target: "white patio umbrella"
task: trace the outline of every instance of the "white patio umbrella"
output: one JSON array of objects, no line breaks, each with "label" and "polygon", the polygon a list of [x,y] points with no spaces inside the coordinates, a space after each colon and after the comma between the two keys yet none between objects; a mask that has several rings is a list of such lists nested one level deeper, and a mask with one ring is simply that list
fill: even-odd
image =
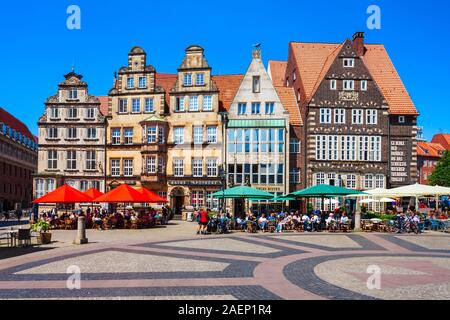
[{"label": "white patio umbrella", "polygon": [[383,198],[379,200],[379,202],[384,203],[395,203],[396,201],[396,200],[389,198]]},{"label": "white patio umbrella", "polygon": [[364,204],[375,203],[379,201],[372,199],[362,199],[364,200],[360,200],[359,203]]}]

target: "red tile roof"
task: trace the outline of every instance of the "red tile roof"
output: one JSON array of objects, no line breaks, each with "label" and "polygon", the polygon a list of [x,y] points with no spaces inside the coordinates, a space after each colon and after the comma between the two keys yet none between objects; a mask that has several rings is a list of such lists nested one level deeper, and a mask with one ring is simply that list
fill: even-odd
[{"label": "red tile roof", "polygon": [[276,61],[270,60],[268,64],[268,72],[272,80],[274,86],[282,87],[285,86],[285,78],[286,74],[287,62],[285,61]]},{"label": "red tile roof", "polygon": [[229,110],[229,106],[230,107],[243,79],[244,75],[240,74],[241,75],[224,75],[212,76],[212,80],[215,82],[217,87],[219,91],[219,110],[224,111]]},{"label": "red tile roof", "polygon": [[156,73],[156,86],[160,87],[164,89],[166,93],[165,96],[166,104],[170,106],[170,93],[173,87],[174,87],[177,80],[177,74]]},{"label": "red tile roof", "polygon": [[433,137],[432,142],[434,143],[438,143],[442,145],[447,151],[450,151],[450,134],[437,134]]},{"label": "red tile roof", "polygon": [[35,140],[35,136],[31,133],[28,127],[22,122],[1,107],[0,108],[0,123],[3,123],[16,131],[20,133],[28,138]]},{"label": "red tile roof", "polygon": [[289,114],[290,120],[289,119],[290,124],[295,126],[299,126],[303,125],[299,107],[297,101],[295,94],[294,88],[290,87],[286,87],[276,86],[275,88],[282,103],[284,107]]},{"label": "red tile roof", "polygon": [[[382,92],[390,107],[390,113],[395,114],[406,114],[417,115],[418,113],[413,103],[388,54],[383,45],[375,45],[365,44],[366,52],[362,58],[369,71]],[[314,94],[329,68],[339,52],[342,44],[290,42],[290,45],[297,68],[305,90],[306,100],[309,102]]]},{"label": "red tile roof", "polygon": [[442,157],[443,152],[447,151],[446,150],[442,145],[438,143],[422,142],[418,142],[418,146],[417,150],[418,156],[427,157],[434,157],[438,158]]},{"label": "red tile roof", "polygon": [[107,96],[97,96],[100,102],[100,111],[103,116],[108,116],[109,110],[109,97]]}]

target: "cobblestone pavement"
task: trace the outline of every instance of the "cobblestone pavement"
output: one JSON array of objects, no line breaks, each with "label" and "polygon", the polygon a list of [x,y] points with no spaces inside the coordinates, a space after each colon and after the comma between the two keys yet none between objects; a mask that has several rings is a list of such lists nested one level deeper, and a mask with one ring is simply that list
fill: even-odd
[{"label": "cobblestone pavement", "polygon": [[[402,235],[355,233],[294,233],[272,234],[266,233],[250,234],[238,232],[225,235],[195,235],[195,224],[178,221],[173,221],[169,226],[147,230],[88,231],[89,244],[82,246],[72,245],[76,231],[53,231],[54,242],[38,251],[28,251],[21,256],[19,251],[0,260],[0,299],[147,299],[151,300],[170,299],[207,300],[284,299],[293,300],[316,299],[441,299],[450,300],[450,235],[432,232],[421,235]],[[80,288],[70,289],[76,283],[76,270],[80,271]]]}]

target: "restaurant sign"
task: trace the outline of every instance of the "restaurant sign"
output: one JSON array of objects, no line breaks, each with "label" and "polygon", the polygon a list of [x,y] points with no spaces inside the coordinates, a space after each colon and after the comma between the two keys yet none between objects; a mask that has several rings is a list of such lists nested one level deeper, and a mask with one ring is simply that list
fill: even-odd
[{"label": "restaurant sign", "polygon": [[220,181],[208,180],[172,180],[168,181],[169,184],[175,186],[221,186],[221,182]]},{"label": "restaurant sign", "polygon": [[410,152],[411,148],[409,148],[409,143],[406,141],[401,141],[391,140],[391,156],[390,163],[391,179],[391,183],[396,184],[403,184],[408,182],[409,178],[409,167],[408,165]]}]

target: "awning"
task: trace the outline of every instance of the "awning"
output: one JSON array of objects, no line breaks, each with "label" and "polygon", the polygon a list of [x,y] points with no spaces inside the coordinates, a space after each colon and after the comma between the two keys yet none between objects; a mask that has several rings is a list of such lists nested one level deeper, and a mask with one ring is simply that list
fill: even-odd
[{"label": "awning", "polygon": [[255,119],[251,120],[230,120],[228,124],[228,128],[285,128],[285,119]]}]

